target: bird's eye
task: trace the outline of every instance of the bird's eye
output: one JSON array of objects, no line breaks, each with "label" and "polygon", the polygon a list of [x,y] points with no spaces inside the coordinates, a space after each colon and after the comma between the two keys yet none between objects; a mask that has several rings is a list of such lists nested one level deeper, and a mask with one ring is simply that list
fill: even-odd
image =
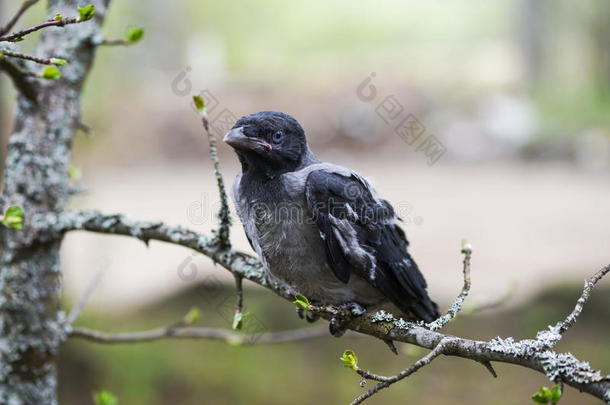
[{"label": "bird's eye", "polygon": [[276,144],[281,142],[283,138],[283,134],[284,135],[282,131],[278,131],[274,133],[272,139],[275,144],[276,142]]}]

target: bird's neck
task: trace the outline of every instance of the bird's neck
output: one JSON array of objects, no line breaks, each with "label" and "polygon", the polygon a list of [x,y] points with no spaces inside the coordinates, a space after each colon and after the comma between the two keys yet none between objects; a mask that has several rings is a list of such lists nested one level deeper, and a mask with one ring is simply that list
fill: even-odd
[{"label": "bird's neck", "polygon": [[300,163],[296,170],[294,171],[297,171],[309,166],[313,164],[316,164],[321,162],[313,152],[308,148],[307,148],[306,152],[301,159]]},{"label": "bird's neck", "polygon": [[267,164],[259,155],[251,154],[237,153],[242,167],[242,171],[244,180],[252,181],[258,183],[263,183],[277,178],[283,174],[300,170],[313,164],[320,163],[320,160],[307,147],[307,149],[299,161],[290,166],[279,169]]}]

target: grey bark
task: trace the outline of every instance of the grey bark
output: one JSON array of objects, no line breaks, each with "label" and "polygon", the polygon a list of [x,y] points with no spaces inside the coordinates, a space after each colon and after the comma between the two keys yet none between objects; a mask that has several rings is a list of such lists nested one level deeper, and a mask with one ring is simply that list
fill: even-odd
[{"label": "grey bark", "polygon": [[[15,127],[9,139],[6,162],[4,188],[0,202],[2,211],[11,205],[20,205],[26,214],[23,231],[1,228],[0,234],[0,403],[13,405],[32,404],[57,404],[56,358],[59,346],[66,337],[65,315],[59,310],[60,276],[59,250],[61,239],[45,242],[39,242],[40,232],[29,225],[33,215],[60,211],[65,208],[68,197],[68,173],[72,146],[80,114],[80,99],[84,81],[91,67],[95,53],[94,38],[99,36],[105,10],[109,0],[90,0],[96,6],[96,15],[93,20],[63,28],[51,28],[43,30],[33,55],[61,57],[69,61],[69,65],[62,68],[62,78],[54,82],[29,77],[24,79],[37,91],[34,99],[19,94],[15,118]],[[48,19],[57,13],[67,16],[76,15],[78,2],[74,0],[48,0]]]},{"label": "grey bark", "polygon": [[[5,131],[7,127],[6,94],[6,90],[3,79],[0,74],[0,162],[3,162],[5,158],[5,140],[6,135]],[[4,0],[0,0],[0,16],[5,16],[5,11],[6,7],[4,3]],[[2,188],[3,180],[4,166],[0,164],[0,189]]]}]

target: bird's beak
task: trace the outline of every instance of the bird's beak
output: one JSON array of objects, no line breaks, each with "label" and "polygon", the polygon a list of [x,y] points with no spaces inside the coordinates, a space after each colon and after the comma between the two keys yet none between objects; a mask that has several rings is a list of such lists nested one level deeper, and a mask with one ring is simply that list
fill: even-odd
[{"label": "bird's beak", "polygon": [[241,150],[259,152],[267,152],[272,150],[272,146],[263,140],[245,135],[242,127],[238,127],[230,130],[224,137],[223,140],[225,143],[237,150]]}]

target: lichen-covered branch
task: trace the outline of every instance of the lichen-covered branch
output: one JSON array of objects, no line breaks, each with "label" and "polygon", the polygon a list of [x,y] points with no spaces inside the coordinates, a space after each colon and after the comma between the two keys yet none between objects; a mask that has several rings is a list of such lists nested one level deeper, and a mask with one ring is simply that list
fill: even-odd
[{"label": "lichen-covered branch", "polygon": [[455,318],[462,308],[464,302],[469,293],[471,286],[471,282],[470,273],[471,267],[470,263],[472,254],[472,247],[469,243],[463,242],[462,253],[464,254],[463,265],[463,286],[460,293],[454,302],[449,308],[446,314],[425,326],[431,330],[439,330]]},{"label": "lichen-covered branch", "polygon": [[[573,325],[589,298],[592,290],[596,283],[606,274],[610,271],[610,265],[599,270],[595,275],[585,282],[583,292],[574,309],[563,321],[554,326],[550,326],[548,331],[539,332],[535,340],[530,339],[516,342],[511,338],[503,339],[498,337],[489,342],[491,350],[498,352],[512,354],[518,357],[532,358],[538,360],[542,366],[542,371],[555,383],[562,384],[566,375],[574,382],[581,383],[589,381],[608,381],[610,377],[603,377],[601,373],[590,368],[588,364],[579,361],[569,353],[557,353],[551,350],[560,340],[564,332]],[[396,376],[388,377],[380,376],[363,370],[356,366],[355,369],[363,378],[382,382],[357,398],[352,404],[358,404],[382,389],[399,380],[405,371]],[[470,257],[472,250],[470,246],[466,246],[461,250],[465,254],[464,261],[464,286],[462,292],[452,306],[456,311],[448,310],[453,316],[447,319],[447,323],[459,310],[470,287]],[[491,373],[495,378],[497,376],[490,359],[482,359],[478,358],[474,360],[482,363]],[[449,342],[444,338],[429,355],[440,350],[439,354],[444,353]],[[380,311],[375,319],[386,320],[393,320],[392,315]],[[438,330],[439,320],[444,319],[447,315],[425,326],[432,330]],[[610,394],[607,390],[601,398],[607,401]],[[438,349],[444,341],[445,345]]]},{"label": "lichen-covered branch", "polygon": [[[391,340],[414,344],[432,350],[445,338],[451,338],[451,344],[443,348],[443,354],[477,361],[483,363],[499,362],[523,366],[545,374],[554,381],[559,381],[592,395],[606,402],[610,402],[610,378],[568,353],[559,353],[552,350],[552,345],[558,341],[558,327],[552,327],[547,331],[540,332],[536,338],[517,341],[511,338],[497,338],[490,341],[481,341],[447,335],[418,324],[395,318],[389,314],[370,309],[363,316],[349,320],[346,325],[351,330],[385,340]],[[137,221],[122,215],[106,215],[93,211],[74,211],[57,214],[39,215],[32,219],[33,225],[47,238],[59,237],[66,231],[83,230],[101,233],[131,236],[144,241],[156,240],[179,245],[193,249],[207,256],[231,272],[272,290],[277,294],[292,301],[295,293],[291,287],[278,281],[270,282],[265,278],[262,265],[256,258],[231,249],[225,250],[219,248],[214,239],[178,226],[169,226],[163,223]],[[340,312],[340,308],[327,306],[318,308],[318,314],[327,319]],[[600,273],[599,278],[609,271],[610,264]]]},{"label": "lichen-covered branch", "polygon": [[229,236],[230,234],[231,219],[227,195],[223,177],[220,168],[220,164],[217,151],[216,140],[214,136],[210,131],[208,118],[203,105],[201,108],[201,116],[202,124],[207,135],[209,146],[209,153],[214,165],[214,174],[217,181],[217,185],[219,193],[221,206],[218,213],[219,227],[216,233],[219,245],[223,248],[231,248]]},{"label": "lichen-covered branch", "polygon": [[610,266],[606,266],[598,271],[594,276],[587,280],[585,280],[584,288],[581,297],[578,299],[574,309],[559,326],[558,332],[561,336],[575,323],[578,317],[582,311],[585,305],[589,298],[595,284],[605,276],[610,270]]}]

